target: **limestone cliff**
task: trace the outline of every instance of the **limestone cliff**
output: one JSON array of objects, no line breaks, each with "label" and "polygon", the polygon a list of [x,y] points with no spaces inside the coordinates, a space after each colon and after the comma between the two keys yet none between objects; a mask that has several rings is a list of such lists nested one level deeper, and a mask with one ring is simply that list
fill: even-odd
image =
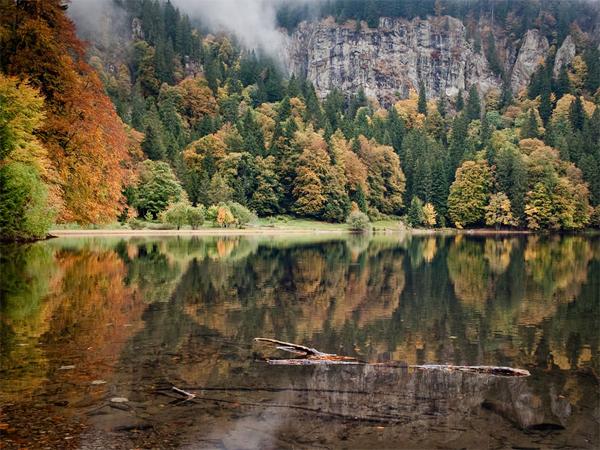
[{"label": "limestone cliff", "polygon": [[576,54],[576,47],[573,39],[569,34],[563,42],[556,54],[555,60],[555,64],[553,69],[553,73],[554,77],[558,76],[562,67],[571,63]]},{"label": "limestone cliff", "polygon": [[[460,90],[466,91],[474,83],[483,95],[493,89],[501,89],[502,81],[492,73],[490,66],[482,50],[476,51],[474,41],[468,38],[466,27],[459,19],[445,16],[425,19],[416,18],[412,20],[381,18],[377,29],[368,28],[364,22],[359,26],[353,21],[341,26],[329,18],[318,22],[302,22],[290,38],[287,47],[287,55],[290,72],[306,77],[313,82],[318,94],[323,97],[336,87],[347,93],[356,92],[361,86],[369,97],[377,98],[382,104],[389,104],[399,97],[406,97],[410,89],[417,89],[419,80],[424,81],[429,97],[437,97],[442,93],[452,97]],[[497,40],[498,51],[507,56],[505,68],[511,76],[512,87],[516,92],[526,86],[537,66],[547,55],[549,43],[537,30],[530,30],[515,48],[502,47],[505,41]]]},{"label": "limestone cliff", "polygon": [[513,92],[517,93],[526,88],[533,74],[541,63],[543,63],[549,49],[549,42],[537,29],[528,30],[523,39],[516,62],[512,70],[511,85]]}]

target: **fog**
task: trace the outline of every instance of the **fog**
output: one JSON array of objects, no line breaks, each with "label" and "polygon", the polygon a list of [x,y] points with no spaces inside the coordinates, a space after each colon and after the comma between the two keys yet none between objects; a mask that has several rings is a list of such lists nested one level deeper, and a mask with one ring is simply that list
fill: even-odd
[{"label": "fog", "polygon": [[127,12],[115,4],[113,0],[72,0],[67,11],[71,19],[75,22],[79,37],[100,46],[109,47],[117,45],[121,40],[130,38],[130,31],[128,25]]},{"label": "fog", "polygon": [[213,31],[225,31],[235,35],[242,45],[247,48],[263,50],[272,56],[281,56],[286,37],[285,33],[280,31],[277,27],[276,15],[278,6],[286,2],[296,5],[306,4],[315,6],[322,0],[173,0],[171,1],[192,18],[199,20]]},{"label": "fog", "polygon": [[[277,8],[286,1],[296,5],[302,4],[317,5],[321,0],[171,0],[174,5],[193,19],[202,22],[210,31],[217,32],[223,31],[234,35],[243,46],[249,49],[262,50],[275,57],[281,56],[287,35],[277,28],[276,18]],[[100,41],[106,44],[126,32],[125,25],[126,12],[114,4],[113,0],[72,0],[68,12],[77,25],[80,36],[87,40]]]}]

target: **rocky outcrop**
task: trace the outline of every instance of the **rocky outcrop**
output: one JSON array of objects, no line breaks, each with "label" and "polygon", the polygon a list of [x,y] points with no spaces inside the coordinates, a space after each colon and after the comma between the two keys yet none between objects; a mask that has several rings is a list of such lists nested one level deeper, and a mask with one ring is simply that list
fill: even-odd
[{"label": "rocky outcrop", "polygon": [[549,49],[549,42],[537,29],[527,30],[519,51],[518,56],[512,71],[511,86],[514,93],[518,93],[528,86],[531,77],[541,63],[543,63]]},{"label": "rocky outcrop", "polygon": [[567,36],[558,50],[555,57],[555,62],[553,72],[554,77],[558,76],[563,66],[568,66],[572,61],[576,54],[576,47],[573,39],[570,35]]},{"label": "rocky outcrop", "polygon": [[131,32],[133,41],[134,40],[144,40],[144,34],[142,25],[142,21],[139,18],[135,17],[132,19],[131,28]]},{"label": "rocky outcrop", "polygon": [[[287,42],[287,56],[289,71],[312,81],[320,97],[324,97],[335,88],[351,94],[362,88],[369,97],[376,98],[384,105],[389,105],[399,98],[406,98],[411,89],[417,90],[420,79],[425,85],[429,97],[438,97],[443,93],[451,97],[456,95],[460,90],[466,91],[474,84],[483,95],[493,89],[501,89],[501,79],[493,74],[482,51],[476,51],[473,42],[468,38],[465,26],[459,19],[445,16],[425,19],[416,18],[412,20],[381,18],[377,29],[368,28],[364,22],[359,26],[353,21],[341,26],[331,19],[326,19],[319,22],[302,22]],[[507,67],[514,93],[526,87],[534,71],[547,54],[549,46],[547,39],[537,30],[529,30],[524,37],[516,58],[509,58],[508,66],[514,61],[514,68]],[[516,52],[512,49],[497,48],[507,54]]]},{"label": "rocky outcrop", "polygon": [[361,86],[369,97],[377,97],[384,104],[392,102],[398,97],[406,97],[410,89],[417,89],[419,80],[423,81],[430,96],[438,96],[442,93],[453,96],[475,83],[483,93],[500,86],[500,80],[493,75],[484,56],[475,52],[471,43],[467,40],[465,27],[460,20],[450,17],[411,20],[382,18],[378,29],[370,29],[364,25],[357,27],[352,21],[342,27],[331,20],[302,23],[289,41],[288,54],[290,70],[311,80],[320,96],[325,96],[335,87],[347,92],[356,92]]}]

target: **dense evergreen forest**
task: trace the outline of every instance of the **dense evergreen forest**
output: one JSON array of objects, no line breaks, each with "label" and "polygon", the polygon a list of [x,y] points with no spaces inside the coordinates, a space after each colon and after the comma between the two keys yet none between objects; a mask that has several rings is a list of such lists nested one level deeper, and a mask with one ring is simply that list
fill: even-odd
[{"label": "dense evergreen forest", "polygon": [[[324,2],[320,14],[333,15],[339,22],[360,18],[375,26],[379,16],[413,16],[448,14],[463,18],[485,15],[518,35],[534,24],[552,35],[554,45],[570,33],[575,37],[578,56],[555,77],[552,71],[556,44],[524,93],[513,93],[507,88],[481,98],[475,86],[453,98],[430,99],[423,85],[387,110],[360,91],[350,96],[335,90],[321,101],[309,81],[286,75],[278,64],[259,53],[242,49],[230,36],[203,33],[167,0],[113,0],[126,12],[133,35],[117,65],[96,48],[86,51],[66,13],[67,5],[63,0],[31,1],[3,1],[0,16],[0,227],[4,239],[30,239],[44,236],[54,221],[101,224],[119,220],[137,227],[141,219],[199,226],[207,219],[221,226],[244,225],[255,214],[261,217],[285,214],[339,223],[361,212],[372,220],[402,216],[411,226],[516,227],[537,230],[579,230],[600,224],[600,56],[596,41],[575,22],[595,19],[584,1],[566,7],[564,2],[508,1],[443,2],[408,0],[400,2],[340,0]],[[290,29],[310,14],[306,9],[283,5],[278,14],[279,24]],[[493,44],[487,43],[481,48],[494,66]]]}]

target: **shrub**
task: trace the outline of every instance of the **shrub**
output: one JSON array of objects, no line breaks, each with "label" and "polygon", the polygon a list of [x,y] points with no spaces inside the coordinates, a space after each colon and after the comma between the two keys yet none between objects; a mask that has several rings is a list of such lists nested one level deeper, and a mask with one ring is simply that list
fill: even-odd
[{"label": "shrub", "polygon": [[144,229],[146,226],[146,224],[142,221],[137,218],[131,218],[128,222],[129,227],[133,230],[137,230]]},{"label": "shrub", "polygon": [[187,223],[195,230],[204,224],[206,212],[204,205],[200,205],[196,207],[189,207],[187,210]]},{"label": "shrub", "polygon": [[188,210],[190,209],[190,205],[185,202],[178,202],[168,207],[163,216],[163,222],[175,226],[178,230],[187,222],[188,216]]},{"label": "shrub", "polygon": [[257,219],[256,218],[256,215],[246,207],[238,203],[234,202],[228,202],[227,205],[233,216],[237,225],[242,227]]},{"label": "shrub", "polygon": [[371,228],[371,224],[368,216],[364,213],[360,211],[354,211],[349,214],[347,221],[350,230],[356,232],[368,232]]}]

